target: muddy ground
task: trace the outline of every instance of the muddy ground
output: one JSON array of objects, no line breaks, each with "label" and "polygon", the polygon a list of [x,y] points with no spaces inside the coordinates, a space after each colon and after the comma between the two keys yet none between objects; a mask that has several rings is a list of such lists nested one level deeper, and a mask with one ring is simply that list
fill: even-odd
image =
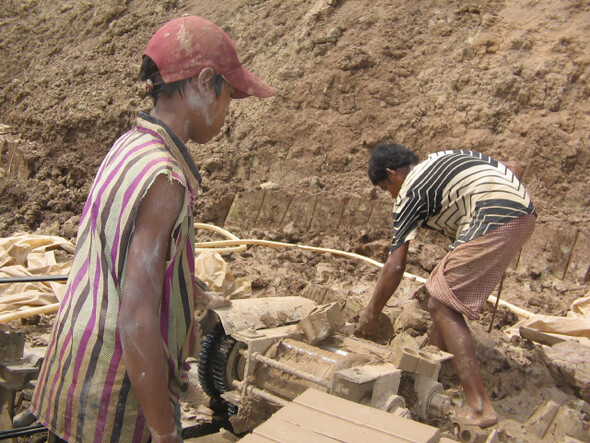
[{"label": "muddy ground", "polygon": [[[142,51],[153,32],[166,20],[185,13],[203,15],[223,27],[234,40],[244,65],[279,89],[275,97],[266,100],[250,99],[233,102],[222,132],[208,145],[189,145],[205,180],[194,211],[198,221],[223,225],[234,196],[272,184],[274,189],[374,200],[379,196],[366,177],[367,148],[380,140],[393,140],[414,149],[421,158],[440,149],[475,149],[504,160],[519,161],[526,169],[524,181],[538,211],[538,232],[568,232],[577,239],[588,234],[590,195],[590,41],[590,3],[582,0],[480,1],[312,0],[130,1],[4,0],[0,20],[0,123],[4,137],[18,142],[22,156],[16,162],[0,144],[0,236],[7,236],[20,231],[59,235],[75,241],[75,228],[94,173],[113,141],[133,124],[137,110],[151,108],[142,84],[137,81]],[[479,321],[470,323],[477,339],[483,375],[501,419],[503,441],[537,440],[524,423],[547,400],[573,404],[583,397],[578,386],[557,375],[539,347],[523,340],[508,341],[501,330],[517,322],[516,315],[501,307],[491,333],[487,333],[493,307],[488,306]],[[323,254],[255,247],[244,253],[225,255],[236,276],[251,279],[255,296],[317,294],[319,286],[323,301],[339,300],[366,303],[379,271],[367,264]],[[569,279],[551,272],[551,262],[526,269],[509,271],[502,294],[505,299],[534,313],[564,316],[572,302],[589,291],[588,274]],[[384,262],[390,232],[367,225],[341,230],[286,231],[262,225],[234,232],[237,236],[294,242],[358,252]],[[413,243],[408,271],[425,277],[444,253],[447,242],[433,235]],[[405,305],[420,295],[420,289],[409,283],[387,307],[392,326]],[[25,325],[36,345],[43,345],[43,328],[51,324],[51,317],[42,317],[40,325]],[[450,372],[444,384],[460,400],[457,382]],[[423,334],[429,320],[424,318],[414,336]]]}]

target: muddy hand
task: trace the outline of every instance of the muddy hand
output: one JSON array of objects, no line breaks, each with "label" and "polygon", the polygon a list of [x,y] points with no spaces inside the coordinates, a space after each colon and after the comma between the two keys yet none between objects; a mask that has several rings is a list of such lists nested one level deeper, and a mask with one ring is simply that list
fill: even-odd
[{"label": "muddy hand", "polygon": [[202,303],[206,309],[213,309],[232,305],[230,300],[226,298],[222,294],[218,292],[208,291],[202,291]]},{"label": "muddy hand", "polygon": [[354,335],[358,337],[368,338],[373,337],[379,337],[379,323],[377,318],[372,318],[363,311],[360,316],[358,324],[354,331]]}]

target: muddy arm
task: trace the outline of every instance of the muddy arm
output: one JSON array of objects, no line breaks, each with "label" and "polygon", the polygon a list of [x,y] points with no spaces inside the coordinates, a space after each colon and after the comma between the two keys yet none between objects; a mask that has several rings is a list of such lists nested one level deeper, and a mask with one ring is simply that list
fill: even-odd
[{"label": "muddy arm", "polygon": [[406,265],[407,254],[410,242],[406,242],[390,253],[381,271],[375,288],[372,297],[360,316],[359,322],[355,330],[355,335],[365,337],[378,335],[378,318],[384,307],[399,285],[403,277]]},{"label": "muddy arm", "polygon": [[172,406],[169,399],[168,386],[167,365],[160,328],[160,308],[165,271],[165,266],[173,225],[182,207],[184,190],[178,182],[170,183],[166,177],[160,176],[153,184],[140,204],[133,234],[129,248],[127,263],[125,284],[122,295],[119,322],[124,360],[132,388],[138,399],[152,437],[152,442],[179,442]]}]

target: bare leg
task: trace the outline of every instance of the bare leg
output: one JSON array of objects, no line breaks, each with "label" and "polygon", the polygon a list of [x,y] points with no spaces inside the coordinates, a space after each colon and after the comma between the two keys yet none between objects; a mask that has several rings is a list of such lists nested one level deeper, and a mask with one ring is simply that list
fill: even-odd
[{"label": "bare leg", "polygon": [[435,327],[450,353],[455,354],[452,362],[455,370],[458,375],[465,394],[466,405],[457,414],[468,423],[479,426],[483,428],[498,423],[497,415],[488,397],[479,372],[473,339],[462,314],[443,304],[431,296],[428,305]]},{"label": "bare leg", "polygon": [[437,326],[434,320],[430,328],[429,334],[429,338],[428,345],[434,345],[442,351],[447,351],[447,347]]}]

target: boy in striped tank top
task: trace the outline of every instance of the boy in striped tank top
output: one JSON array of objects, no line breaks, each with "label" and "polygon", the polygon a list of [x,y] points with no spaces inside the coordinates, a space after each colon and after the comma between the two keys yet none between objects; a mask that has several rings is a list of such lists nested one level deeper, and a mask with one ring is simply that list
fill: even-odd
[{"label": "boy in striped tank top", "polygon": [[185,145],[187,141],[206,143],[220,131],[231,100],[250,96],[269,97],[276,91],[245,69],[239,61],[234,44],[220,28],[199,16],[184,16],[166,23],[151,38],[144,53],[141,74],[154,101],[151,113],[139,112],[136,126],[117,140],[100,166],[82,214],[72,267],[31,403],[31,410],[50,431],[50,439],[77,442],[131,441],[176,442],[181,441],[178,400],[188,381],[186,359],[192,344],[195,298],[217,303],[222,302],[211,293],[203,293],[194,282],[194,231],[193,208],[201,177]]},{"label": "boy in striped tank top", "polygon": [[409,242],[414,239],[420,226],[440,232],[453,240],[448,253],[432,272],[425,285],[429,293],[428,307],[433,321],[429,334],[429,343],[453,354],[453,364],[462,384],[465,396],[464,407],[456,413],[465,422],[483,427],[491,426],[497,422],[497,415],[486,392],[479,372],[473,340],[464,316],[475,320],[492,290],[498,285],[508,265],[532,233],[535,224],[536,214],[528,194],[519,179],[523,169],[514,163],[502,163],[483,154],[467,150],[436,152],[420,163],[415,155],[405,147],[391,143],[376,146],[371,153],[369,164],[369,177],[373,184],[390,193],[395,200],[393,211],[393,237],[388,258],[380,274],[371,299],[361,314],[355,333],[360,336],[377,336],[377,317],[398,286],[405,270]]}]

